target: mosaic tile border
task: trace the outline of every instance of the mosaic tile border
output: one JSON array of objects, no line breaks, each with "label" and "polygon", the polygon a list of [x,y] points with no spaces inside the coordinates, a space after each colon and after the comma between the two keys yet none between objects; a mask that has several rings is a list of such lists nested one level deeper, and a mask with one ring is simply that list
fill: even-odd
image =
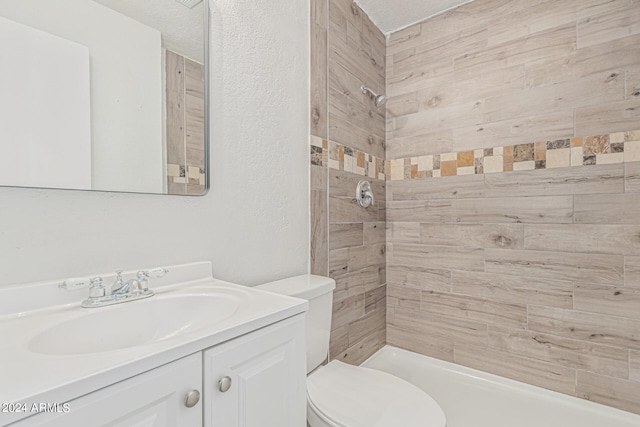
[{"label": "mosaic tile border", "polygon": [[204,170],[196,166],[188,166],[187,168],[183,165],[168,163],[167,166],[167,178],[169,182],[180,184],[190,184],[205,185],[205,177]]},{"label": "mosaic tile border", "polygon": [[437,177],[496,173],[516,171],[635,162],[640,161],[640,130],[635,130],[594,136],[578,137],[490,148],[389,160],[385,161],[385,174],[387,179],[394,180],[436,178]]},{"label": "mosaic tile border", "polygon": [[365,152],[332,141],[328,141],[314,135],[310,136],[311,162],[312,165],[327,166],[332,169],[349,172],[359,175],[375,179],[386,180],[388,175],[385,172],[385,160]]}]

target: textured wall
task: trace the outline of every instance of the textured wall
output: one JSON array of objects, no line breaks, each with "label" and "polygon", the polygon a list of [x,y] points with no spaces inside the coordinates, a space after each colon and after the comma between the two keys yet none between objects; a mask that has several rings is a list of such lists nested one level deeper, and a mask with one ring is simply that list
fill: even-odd
[{"label": "textured wall", "polygon": [[243,284],[254,284],[308,272],[308,197],[309,193],[308,174],[308,97],[299,95],[309,93],[309,39],[301,36],[309,32],[309,6],[297,0],[226,1],[216,0],[212,2],[212,88],[211,189],[205,197],[189,197],[5,188],[0,188],[0,285],[107,272],[120,268],[124,270],[211,259],[215,277]]},{"label": "textured wall", "polygon": [[[327,275],[337,280],[337,288],[334,294],[331,340],[331,357],[358,365],[385,343],[385,282],[385,180],[383,163],[384,157],[384,109],[376,109],[372,101],[361,93],[360,86],[365,83],[379,93],[384,91],[385,38],[356,4],[346,0],[313,0],[311,8],[311,82],[311,271],[316,274]],[[355,189],[358,181],[366,178],[372,183],[376,200],[375,205],[365,209],[355,203]]]},{"label": "textured wall", "polygon": [[388,342],[417,352],[640,413],[640,282],[637,274],[640,251],[640,199],[637,194],[637,142],[640,128],[640,26],[640,3],[627,0],[562,0],[544,1],[479,0],[391,35],[387,48],[387,91],[391,97],[387,112],[387,157],[389,165],[387,220]]}]

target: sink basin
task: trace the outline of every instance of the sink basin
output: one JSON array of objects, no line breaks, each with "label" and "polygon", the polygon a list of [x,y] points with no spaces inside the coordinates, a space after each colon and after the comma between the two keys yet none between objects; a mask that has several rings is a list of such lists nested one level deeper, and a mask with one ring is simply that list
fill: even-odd
[{"label": "sink basin", "polygon": [[50,326],[29,341],[28,347],[31,352],[52,355],[72,355],[112,351],[162,341],[207,327],[231,317],[239,308],[239,300],[235,295],[211,293],[197,293],[193,294],[177,294],[157,295],[148,299],[129,302],[112,306],[88,309],[75,308],[80,314],[67,321]]}]

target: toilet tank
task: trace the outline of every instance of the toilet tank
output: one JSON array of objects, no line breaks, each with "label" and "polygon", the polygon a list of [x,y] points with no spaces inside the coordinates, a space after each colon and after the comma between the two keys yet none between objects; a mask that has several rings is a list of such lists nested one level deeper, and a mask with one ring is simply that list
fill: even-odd
[{"label": "toilet tank", "polygon": [[305,327],[306,331],[307,373],[319,366],[327,358],[331,325],[333,293],[336,284],[333,279],[321,276],[305,274],[256,286],[255,288],[276,293],[308,300],[309,307],[306,313]]}]

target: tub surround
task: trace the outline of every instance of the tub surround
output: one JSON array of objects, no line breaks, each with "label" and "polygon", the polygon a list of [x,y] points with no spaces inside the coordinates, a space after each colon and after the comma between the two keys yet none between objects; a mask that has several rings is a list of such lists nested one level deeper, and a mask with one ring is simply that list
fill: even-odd
[{"label": "tub surround", "polygon": [[391,345],[640,414],[640,384],[637,373],[638,333],[640,329],[639,230],[640,199],[637,186],[640,115],[638,88],[640,61],[637,1],[540,1],[479,0],[389,35],[387,42],[387,213],[387,341]]}]

